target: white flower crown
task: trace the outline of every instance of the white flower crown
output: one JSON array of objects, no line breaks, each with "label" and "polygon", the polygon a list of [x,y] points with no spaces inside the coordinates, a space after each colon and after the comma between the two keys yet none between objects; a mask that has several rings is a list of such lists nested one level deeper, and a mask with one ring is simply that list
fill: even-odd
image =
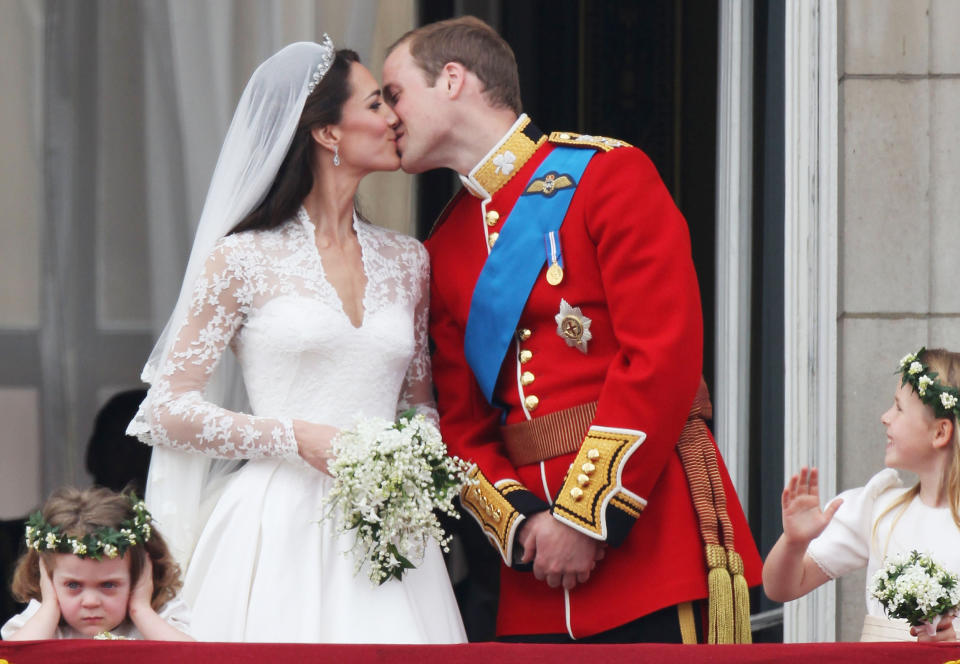
[{"label": "white flower crown", "polygon": [[926,351],[925,347],[921,347],[916,353],[912,353],[905,356],[900,360],[898,371],[902,375],[901,385],[911,384],[923,403],[931,407],[938,418],[957,418],[960,422],[960,390],[935,380],[939,373],[930,371],[928,365],[921,362],[919,358]]},{"label": "white flower crown", "polygon": [[64,534],[59,526],[52,525],[44,519],[41,511],[37,511],[30,516],[27,522],[25,537],[27,547],[40,552],[69,553],[85,558],[100,560],[104,556],[111,559],[124,555],[128,548],[148,542],[152,535],[152,518],[143,501],[131,493],[127,496],[130,500],[133,517],[121,522],[119,529],[108,526],[101,527],[92,533],[77,537]]}]

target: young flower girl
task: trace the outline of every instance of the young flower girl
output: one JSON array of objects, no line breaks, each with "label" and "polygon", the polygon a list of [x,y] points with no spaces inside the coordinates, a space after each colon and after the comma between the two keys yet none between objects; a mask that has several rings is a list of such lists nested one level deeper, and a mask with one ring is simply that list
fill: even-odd
[{"label": "young flower girl", "polygon": [[18,562],[14,573],[12,591],[17,600],[30,602],[24,611],[8,621],[0,631],[3,640],[36,640],[58,638],[118,638],[164,640],[193,640],[189,633],[189,608],[176,596],[181,585],[180,572],[160,534],[153,528],[150,515],[142,502],[132,495],[119,494],[103,488],[81,490],[66,488],[54,492],[41,510],[30,517],[26,530],[27,551]]},{"label": "young flower girl", "polygon": [[[949,571],[960,574],[960,428],[958,424],[960,388],[960,355],[943,349],[922,349],[900,360],[898,385],[892,406],[880,417],[887,434],[884,470],[874,475],[864,487],[843,492],[821,511],[817,470],[804,468],[790,479],[782,494],[783,533],[764,562],[763,583],[767,596],[774,601],[790,601],[841,575],[866,566],[868,575],[867,612],[861,639],[865,641],[908,640],[919,635],[921,640],[957,640],[953,621],[942,620],[933,638],[899,620],[888,620],[879,601],[870,596],[870,580],[889,558],[915,550],[930,555]],[[919,480],[911,489],[902,486],[895,468],[916,474]]]}]

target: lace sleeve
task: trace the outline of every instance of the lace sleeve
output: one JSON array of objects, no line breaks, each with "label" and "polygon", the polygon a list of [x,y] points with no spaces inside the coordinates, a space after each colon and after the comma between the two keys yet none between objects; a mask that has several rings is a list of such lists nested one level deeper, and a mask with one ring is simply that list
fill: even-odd
[{"label": "lace sleeve", "polygon": [[197,282],[186,319],[177,334],[159,376],[151,387],[138,415],[147,424],[137,431],[144,442],[184,450],[191,450],[216,458],[248,459],[273,456],[296,456],[298,449],[290,419],[259,417],[227,410],[205,399],[203,392],[224,351],[241,328],[252,303],[258,280],[246,274],[244,257],[250,252],[237,250],[239,243],[230,237],[219,243],[207,260],[203,273]]},{"label": "lace sleeve", "polygon": [[398,414],[414,407],[436,426],[440,425],[433,393],[428,337],[429,307],[429,258],[425,249],[417,243],[417,280],[418,296],[414,314],[414,353],[404,379],[398,404]]}]

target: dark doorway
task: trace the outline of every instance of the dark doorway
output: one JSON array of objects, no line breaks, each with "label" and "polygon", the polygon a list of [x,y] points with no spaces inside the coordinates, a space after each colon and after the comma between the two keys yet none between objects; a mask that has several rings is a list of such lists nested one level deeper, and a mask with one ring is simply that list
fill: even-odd
[{"label": "dark doorway", "polygon": [[[780,500],[784,474],[784,295],[783,265],[784,257],[784,44],[785,7],[781,2],[761,1],[755,4],[754,77],[754,140],[753,278],[751,382],[750,463],[749,475],[750,501],[748,508],[755,539],[762,556],[766,557],[782,531]],[[755,641],[782,642],[783,632],[781,607],[758,591],[752,598],[752,611],[761,617],[754,621]]]}]

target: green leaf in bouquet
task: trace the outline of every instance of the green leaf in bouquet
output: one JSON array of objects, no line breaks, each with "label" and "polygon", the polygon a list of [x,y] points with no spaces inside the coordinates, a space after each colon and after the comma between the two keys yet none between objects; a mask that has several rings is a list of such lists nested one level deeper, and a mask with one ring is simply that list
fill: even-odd
[{"label": "green leaf in bouquet", "polygon": [[404,420],[410,421],[416,416],[417,412],[415,408],[409,408],[398,416],[397,420],[393,426],[398,430],[402,430],[406,425],[401,421]]},{"label": "green leaf in bouquet", "polygon": [[384,576],[377,585],[381,585],[391,578],[398,580],[402,580],[402,576],[405,571],[409,569],[415,569],[415,565],[411,561],[401,554],[394,544],[390,543],[387,548],[389,552],[398,560],[399,566],[392,567],[388,575]]}]

